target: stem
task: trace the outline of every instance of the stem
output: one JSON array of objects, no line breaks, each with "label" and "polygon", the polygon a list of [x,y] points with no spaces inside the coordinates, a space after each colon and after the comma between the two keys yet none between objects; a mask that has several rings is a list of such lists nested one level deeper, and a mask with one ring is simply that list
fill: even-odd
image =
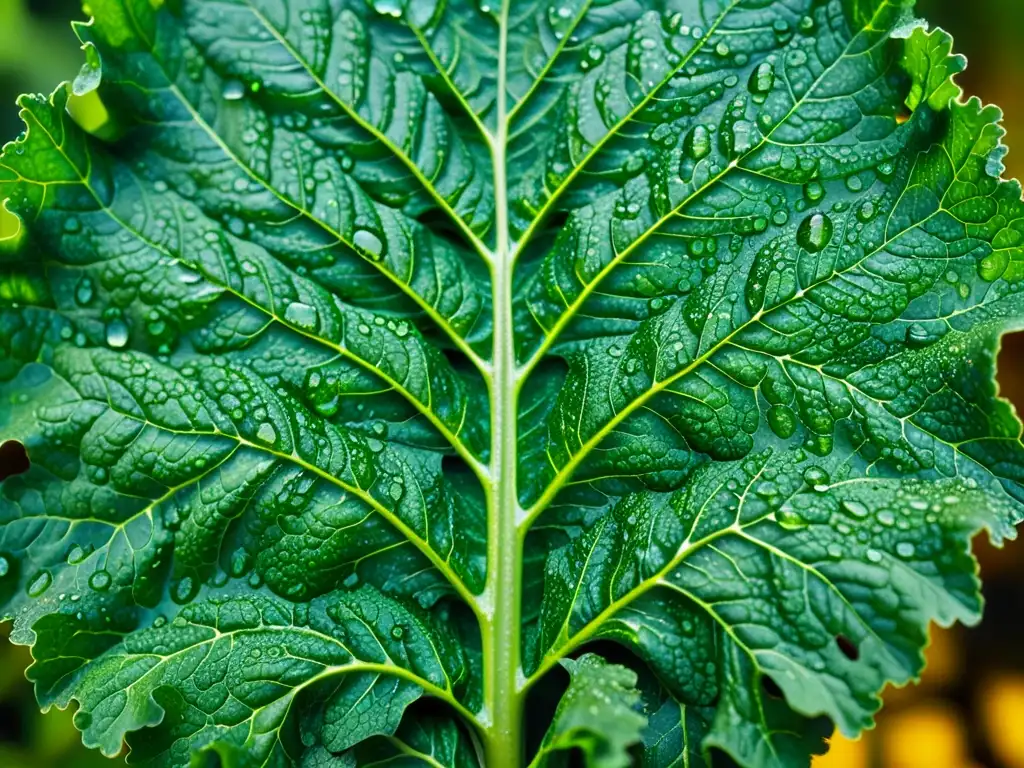
[{"label": "stem", "polygon": [[506,156],[507,128],[505,86],[506,77],[508,0],[502,6],[499,58],[497,129],[492,144],[495,195],[496,243],[492,271],[494,330],[493,376],[491,386],[492,419],[491,430],[491,483],[488,496],[488,579],[484,599],[482,634],[485,671],[486,743],[485,747],[487,768],[518,768],[522,763],[523,743],[522,734],[520,644],[521,541],[517,529],[519,508],[516,491],[516,439],[517,375],[513,333],[512,300],[512,256],[509,239]]}]

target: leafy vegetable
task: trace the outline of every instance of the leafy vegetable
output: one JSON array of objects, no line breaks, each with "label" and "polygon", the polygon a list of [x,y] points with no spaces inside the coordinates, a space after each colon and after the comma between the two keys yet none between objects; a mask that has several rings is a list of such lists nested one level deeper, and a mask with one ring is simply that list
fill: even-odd
[{"label": "leafy vegetable", "polygon": [[[496,5],[380,0],[91,0],[92,22],[77,26],[88,61],[74,84],[20,100],[26,131],[0,158],[0,198],[22,224],[19,253],[0,256],[0,437],[31,460],[0,487],[0,596],[16,642],[34,646],[30,674],[43,707],[75,705],[84,743],[150,766],[352,766],[396,762],[462,768],[563,764],[574,748],[592,765],[806,767],[835,727],[851,736],[872,725],[882,687],[918,677],[929,622],[978,621],[982,602],[969,540],[984,528],[998,544],[1021,521],[1024,477],[1020,424],[993,384],[999,335],[1024,326],[1024,205],[1019,184],[1002,180],[1000,111],[960,96],[949,36],[913,20],[910,0],[563,0]],[[99,96],[112,121],[91,134],[68,111],[69,100]]]}]

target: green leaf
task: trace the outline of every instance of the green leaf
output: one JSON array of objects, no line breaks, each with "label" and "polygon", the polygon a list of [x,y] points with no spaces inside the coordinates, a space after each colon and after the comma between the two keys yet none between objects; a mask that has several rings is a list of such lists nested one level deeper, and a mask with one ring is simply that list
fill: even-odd
[{"label": "green leaf", "polygon": [[[42,707],[73,705],[85,743],[147,765],[336,768],[390,763],[469,768],[564,762],[577,747],[591,766],[798,768],[825,750],[833,727],[852,737],[872,726],[883,686],[917,679],[930,623],[978,622],[982,604],[970,540],[982,530],[1000,544],[1024,517],[1023,427],[994,384],[1000,335],[1024,328],[1024,211],[1019,183],[1004,181],[1000,110],[965,97],[953,78],[965,68],[948,35],[915,19],[911,0],[730,0],[435,3],[429,0],[91,0],[92,22],[76,26],[87,60],[73,84],[19,101],[26,130],[0,154],[0,440],[21,442],[31,466],[0,481],[0,605],[15,642],[34,646],[29,674]],[[540,704],[562,665],[572,681],[556,712]]]},{"label": "green leaf", "polygon": [[552,723],[532,764],[537,765],[551,765],[560,757],[559,753],[574,749],[581,750],[586,765],[598,768],[623,768],[631,764],[629,748],[639,741],[647,719],[635,710],[641,694],[635,689],[637,674],[623,666],[608,663],[596,654],[588,654],[574,660],[564,659],[561,664],[570,674],[570,684],[559,704]]}]

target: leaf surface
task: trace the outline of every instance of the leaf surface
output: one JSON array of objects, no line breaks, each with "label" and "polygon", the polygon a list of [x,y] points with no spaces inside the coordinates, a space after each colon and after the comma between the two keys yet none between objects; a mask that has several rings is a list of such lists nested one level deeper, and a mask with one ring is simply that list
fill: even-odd
[{"label": "leaf surface", "polygon": [[[911,0],[730,0],[435,3],[428,0],[92,0],[92,22],[76,26],[88,61],[75,83],[19,101],[27,130],[0,155],[0,199],[23,228],[0,257],[0,439],[22,442],[32,466],[0,482],[0,600],[15,642],[33,645],[31,676],[43,707],[75,705],[85,743],[150,766],[184,766],[205,756],[239,768],[410,765],[499,768],[566,762],[577,749],[591,766],[798,768],[823,751],[834,728],[851,737],[872,726],[883,686],[917,679],[930,623],[977,622],[983,609],[970,540],[983,529],[997,543],[1014,536],[1024,501],[1022,426],[993,383],[1000,335],[1024,327],[1024,210],[1019,183],[1003,181],[1001,113],[965,96],[952,78],[966,66],[948,35],[914,20]],[[68,105],[84,96],[101,99],[112,122],[90,133]],[[563,666],[572,679],[559,704],[535,705],[556,686]]]}]

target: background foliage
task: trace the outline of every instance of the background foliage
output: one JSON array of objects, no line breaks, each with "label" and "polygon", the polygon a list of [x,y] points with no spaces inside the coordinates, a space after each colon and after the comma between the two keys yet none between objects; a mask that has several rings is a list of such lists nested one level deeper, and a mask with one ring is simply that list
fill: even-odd
[{"label": "background foliage", "polygon": [[[856,744],[837,740],[831,755],[816,762],[817,768],[1024,768],[1024,659],[1018,650],[1024,643],[1024,543],[1011,544],[1004,550],[985,549],[981,552],[988,608],[984,624],[972,631],[957,629],[935,634],[929,654],[929,668],[920,687],[889,691],[878,728]],[[921,14],[955,34],[958,51],[968,55],[971,65],[960,81],[967,92],[1004,108],[1011,152],[1007,162],[1008,176],[1024,177],[1024,94],[1019,85],[1024,79],[1024,3],[1017,0],[918,0]],[[0,0],[0,142],[15,136],[21,127],[13,100],[19,92],[49,92],[55,82],[75,76],[82,59],[68,21],[80,17],[79,0]],[[28,663],[28,649],[4,644],[0,646],[0,765],[12,768],[44,767],[87,768],[111,763],[82,747],[68,712],[40,716],[23,671]],[[1024,338],[1008,338],[1000,359],[1000,382],[1005,395],[1024,408]]]}]

